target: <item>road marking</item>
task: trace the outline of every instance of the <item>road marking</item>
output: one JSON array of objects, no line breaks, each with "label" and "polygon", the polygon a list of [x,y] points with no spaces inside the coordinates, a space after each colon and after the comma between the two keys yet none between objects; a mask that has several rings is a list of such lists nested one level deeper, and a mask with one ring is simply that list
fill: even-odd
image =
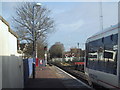
[{"label": "road marking", "polygon": [[63,70],[56,66],[55,65],[56,68],[68,75],[72,78],[83,84],[85,86],[92,89],[91,87],[81,81],[75,77],[71,75]]}]

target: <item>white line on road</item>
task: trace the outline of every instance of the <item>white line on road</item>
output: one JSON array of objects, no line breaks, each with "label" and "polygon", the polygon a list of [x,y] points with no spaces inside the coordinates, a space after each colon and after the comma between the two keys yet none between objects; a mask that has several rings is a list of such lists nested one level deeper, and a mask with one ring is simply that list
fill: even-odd
[{"label": "white line on road", "polygon": [[85,86],[92,89],[91,87],[81,81],[75,77],[71,75],[63,70],[56,66],[55,65],[56,68],[68,75],[72,78],[83,84]]}]

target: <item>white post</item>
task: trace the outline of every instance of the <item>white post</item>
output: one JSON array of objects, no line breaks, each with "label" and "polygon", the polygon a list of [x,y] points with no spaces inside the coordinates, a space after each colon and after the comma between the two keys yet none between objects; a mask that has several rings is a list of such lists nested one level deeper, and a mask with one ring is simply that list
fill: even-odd
[{"label": "white post", "polygon": [[47,65],[47,51],[45,51],[45,65]]}]

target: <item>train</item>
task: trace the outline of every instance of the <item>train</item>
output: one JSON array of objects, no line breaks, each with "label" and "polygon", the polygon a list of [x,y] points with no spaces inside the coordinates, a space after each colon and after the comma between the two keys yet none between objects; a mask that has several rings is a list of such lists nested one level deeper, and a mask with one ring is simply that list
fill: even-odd
[{"label": "train", "polygon": [[86,42],[85,49],[86,47],[85,63],[84,67],[85,75],[89,78],[88,80],[90,85],[94,84],[93,83],[97,84],[106,88],[111,88],[120,89],[120,25],[115,25],[101,31],[90,37],[86,40]]}]

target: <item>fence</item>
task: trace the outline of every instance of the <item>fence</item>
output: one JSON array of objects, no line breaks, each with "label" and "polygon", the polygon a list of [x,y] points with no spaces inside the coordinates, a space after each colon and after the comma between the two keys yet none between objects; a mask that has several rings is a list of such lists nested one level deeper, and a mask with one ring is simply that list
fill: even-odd
[{"label": "fence", "polygon": [[21,58],[16,56],[2,56],[2,88],[24,88],[23,73],[23,63]]}]

